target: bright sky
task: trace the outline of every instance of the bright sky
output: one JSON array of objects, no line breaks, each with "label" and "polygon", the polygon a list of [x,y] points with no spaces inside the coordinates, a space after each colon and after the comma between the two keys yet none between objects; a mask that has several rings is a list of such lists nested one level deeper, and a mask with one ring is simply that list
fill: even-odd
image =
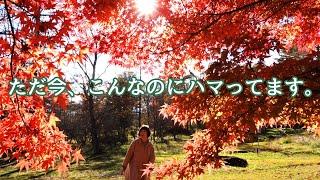
[{"label": "bright sky", "polygon": [[[140,69],[139,67],[127,69],[119,66],[111,65],[107,62],[110,60],[110,56],[104,55],[101,56],[100,55],[97,62],[96,71],[96,79],[100,79],[104,82],[102,83],[112,82],[113,78],[116,78],[121,75],[125,72],[132,72],[135,74],[136,78],[140,78]],[[73,83],[72,88],[72,90],[76,93],[82,92],[82,90],[80,84],[82,78],[79,75],[85,76],[83,72],[77,63],[71,63],[61,68],[62,69],[66,76],[66,80],[69,82],[74,82],[75,80],[76,79],[80,81],[79,83]],[[153,73],[155,74],[153,75],[145,73],[142,70],[141,75],[141,79],[146,83],[150,80],[158,77],[160,73],[161,67],[157,68],[159,69],[154,69]],[[92,70],[92,66],[88,63],[87,68],[88,66],[88,71],[90,74],[89,76],[91,77]],[[75,97],[70,99],[73,101],[78,102],[80,101],[80,97]],[[105,91],[108,89],[102,87],[98,89],[101,89]]]},{"label": "bright sky", "polygon": [[136,6],[138,10],[141,15],[146,15],[144,16],[150,15],[154,12],[157,6],[157,1],[155,0],[135,0],[136,4]]}]

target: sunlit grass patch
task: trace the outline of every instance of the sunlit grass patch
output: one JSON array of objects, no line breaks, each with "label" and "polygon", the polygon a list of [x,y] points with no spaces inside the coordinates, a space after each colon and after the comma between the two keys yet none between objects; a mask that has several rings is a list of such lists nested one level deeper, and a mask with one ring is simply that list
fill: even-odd
[{"label": "sunlit grass patch", "polygon": [[[259,142],[249,143],[242,144],[232,149],[234,151],[225,151],[220,154],[223,156],[234,156],[245,160],[249,163],[247,167],[236,167],[226,166],[219,169],[208,169],[205,174],[195,178],[201,180],[221,179],[225,180],[230,179],[314,179],[320,179],[320,139],[315,137],[311,134],[304,133],[288,130],[289,133],[282,134],[275,130],[271,130],[259,138]],[[89,153],[85,154],[86,162],[81,162],[80,166],[72,165],[66,179],[94,179],[124,179],[119,174],[124,156],[129,144],[121,146],[107,149],[100,155],[91,157]],[[164,162],[172,160],[174,158],[180,160],[184,158],[183,146],[189,136],[181,136],[179,141],[174,141],[172,137],[166,137],[166,143],[153,142],[156,153],[156,164],[159,165]],[[58,175],[56,171],[42,172],[28,171],[30,172],[19,172],[12,166],[0,169],[0,179],[29,179],[33,178],[42,179],[61,179]]]}]

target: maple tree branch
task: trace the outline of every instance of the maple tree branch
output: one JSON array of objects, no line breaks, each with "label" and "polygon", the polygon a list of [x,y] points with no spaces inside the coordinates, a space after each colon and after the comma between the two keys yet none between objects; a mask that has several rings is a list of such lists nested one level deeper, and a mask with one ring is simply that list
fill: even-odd
[{"label": "maple tree branch", "polygon": [[98,78],[99,80],[101,76],[105,73],[107,69],[110,65],[110,62],[105,68],[103,72],[98,76]]},{"label": "maple tree branch", "polygon": [[89,81],[90,79],[90,78],[87,72],[88,71],[85,71],[81,64],[78,62],[77,63],[81,69],[84,73],[85,75],[88,79]]},{"label": "maple tree branch", "polygon": [[[277,13],[281,12],[279,11],[281,10],[287,5],[295,1],[298,1],[296,0],[287,0],[281,4],[280,5],[282,6],[278,6],[271,8],[271,14],[262,20],[261,22],[265,22],[266,21],[276,14]],[[264,14],[268,13],[266,12],[264,13],[262,14]]]},{"label": "maple tree branch", "polygon": [[95,79],[96,67],[98,58],[98,54],[96,51],[94,54],[93,70],[92,75],[92,79]]},{"label": "maple tree branch", "polygon": [[[11,50],[10,55],[11,53],[10,60],[10,66],[11,80],[15,79],[14,78],[13,69],[13,60],[15,52],[16,40],[15,32],[12,20],[10,14],[8,6],[7,0],[4,0],[4,3],[6,12],[10,27],[12,35],[12,43]],[[30,129],[28,125],[27,127],[26,121],[25,123],[24,117],[21,112],[20,107],[18,96],[19,95],[15,94],[15,98],[16,100],[18,113],[22,120],[22,121],[26,127],[27,131],[31,130]]]},{"label": "maple tree branch", "polygon": [[13,72],[13,58],[16,44],[16,40],[15,33],[12,21],[9,10],[7,2],[7,0],[4,0],[5,8],[6,12],[10,27],[11,31],[12,41],[11,51],[10,62],[10,68],[12,80],[13,80],[14,77]]},{"label": "maple tree branch", "polygon": [[[36,16],[35,15],[30,13],[30,10],[27,9],[21,5],[11,0],[7,0],[7,1],[21,9],[23,9],[21,10],[27,14],[27,16],[31,16],[35,18]],[[42,14],[39,16],[52,16],[52,14]]]},{"label": "maple tree branch", "polygon": [[[11,32],[7,31],[2,31],[1,30],[0,35],[12,35]],[[0,21],[1,21],[1,20],[0,19]]]},{"label": "maple tree branch", "polygon": [[219,17],[210,23],[206,26],[195,32],[187,33],[185,34],[190,34],[190,36],[186,39],[179,45],[171,49],[157,53],[154,52],[153,54],[163,54],[175,51],[175,50],[179,49],[186,44],[192,40],[192,38],[196,37],[198,35],[203,31],[206,29],[207,29],[215,23],[219,21],[221,17],[221,16]]},{"label": "maple tree branch", "polygon": [[85,55],[87,60],[89,61],[92,66],[93,66],[93,64],[91,60],[91,59],[87,53],[86,55]]},{"label": "maple tree branch", "polygon": [[[232,14],[236,12],[251,8],[259,4],[262,4],[268,1],[269,0],[259,0],[242,6],[229,11],[227,11],[219,13],[211,13],[206,15],[217,16],[222,16]],[[295,0],[287,0],[282,4],[281,4],[282,6],[281,7],[276,10],[278,10],[282,8],[286,5],[292,2],[297,1]],[[209,27],[214,24],[209,23],[208,27],[209,29]],[[205,29],[203,30],[206,30],[207,28]]]},{"label": "maple tree branch", "polygon": [[220,16],[236,13],[234,12],[236,12],[244,10],[252,7],[256,5],[261,3],[261,4],[269,0],[257,0],[259,1],[255,1],[251,3],[243,5],[243,6],[235,8],[235,9],[219,13],[210,13],[207,15]]},{"label": "maple tree branch", "polygon": [[[213,25],[218,22],[221,17],[222,19],[222,16],[229,15],[239,11],[243,11],[243,10],[251,8],[259,4],[262,4],[268,1],[269,0],[259,0],[253,2],[231,10],[219,13],[215,13],[201,14],[204,15],[208,15],[214,17],[218,16],[215,19],[208,24],[198,30],[193,32],[183,33],[177,33],[180,34],[189,34],[190,36],[186,39],[179,45],[168,50],[162,51],[158,53],[153,52],[153,54],[162,54],[172,52],[183,47],[183,46],[189,42],[195,37],[197,36],[202,32],[208,29]],[[284,7],[284,6],[290,3],[296,1],[294,0],[286,0],[288,1],[284,2],[282,7],[278,9],[280,9]],[[272,15],[268,17],[269,19]]]},{"label": "maple tree branch", "polygon": [[6,0],[8,1],[12,4],[16,6],[21,9],[28,14],[28,12],[31,16],[33,14],[30,14],[30,12],[22,6],[15,2],[11,0]]}]

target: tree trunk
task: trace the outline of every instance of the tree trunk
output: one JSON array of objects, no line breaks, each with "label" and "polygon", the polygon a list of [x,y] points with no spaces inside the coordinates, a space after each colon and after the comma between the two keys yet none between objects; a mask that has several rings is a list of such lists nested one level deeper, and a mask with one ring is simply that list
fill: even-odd
[{"label": "tree trunk", "polygon": [[93,149],[93,153],[96,154],[100,153],[100,145],[97,129],[97,125],[96,120],[94,114],[93,99],[92,95],[89,95],[89,110],[88,108],[90,117],[91,131],[92,143]]}]

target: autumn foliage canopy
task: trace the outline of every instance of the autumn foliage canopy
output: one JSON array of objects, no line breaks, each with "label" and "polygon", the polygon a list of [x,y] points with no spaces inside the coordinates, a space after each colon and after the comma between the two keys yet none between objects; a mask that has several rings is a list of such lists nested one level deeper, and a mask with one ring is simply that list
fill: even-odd
[{"label": "autumn foliage canopy", "polygon": [[[68,0],[64,1],[34,0],[2,0],[0,4],[0,54],[1,58],[0,77],[1,84],[0,95],[0,156],[9,155],[18,160],[20,168],[46,169],[56,167],[62,171],[66,171],[72,160],[78,161],[83,159],[79,150],[75,150],[68,144],[64,135],[56,126],[57,119],[52,112],[48,113],[45,105],[48,100],[52,105],[67,108],[68,93],[57,97],[49,95],[42,97],[36,96],[9,96],[9,83],[14,77],[27,80],[36,77],[48,77],[52,75],[64,77],[60,65],[67,62],[82,62],[84,57],[91,53],[100,53],[111,54],[112,58],[109,63],[126,67],[132,67],[142,63],[147,72],[163,64],[162,70],[163,78],[190,75],[184,70],[189,62],[193,62],[196,70],[205,72],[201,80],[223,80],[227,83],[240,82],[244,84],[244,80],[260,78],[268,80],[275,76],[283,81],[295,76],[305,81],[304,86],[300,87],[299,95],[292,98],[287,87],[283,87],[284,95],[280,96],[253,96],[247,87],[241,95],[233,96],[223,87],[218,97],[208,90],[203,93],[198,89],[186,96],[173,96],[171,104],[165,105],[161,111],[162,115],[170,117],[177,123],[184,125],[200,121],[205,125],[205,129],[194,134],[193,139],[185,144],[186,157],[184,161],[172,161],[155,168],[158,179],[176,173],[179,178],[191,178],[204,172],[207,166],[220,167],[222,163],[218,155],[226,146],[238,141],[243,141],[250,133],[255,132],[258,124],[268,125],[279,124],[288,125],[301,124],[309,128],[317,126],[320,122],[320,27],[320,0],[236,0],[232,1],[220,0],[158,0],[156,11],[148,16],[144,16],[138,13],[133,1],[93,0]],[[265,63],[273,52],[281,55],[277,62],[270,64]],[[313,91],[312,97],[304,97],[302,93],[305,88]],[[266,88],[265,83],[257,87],[262,91]],[[93,30],[88,34],[88,28]]]}]

